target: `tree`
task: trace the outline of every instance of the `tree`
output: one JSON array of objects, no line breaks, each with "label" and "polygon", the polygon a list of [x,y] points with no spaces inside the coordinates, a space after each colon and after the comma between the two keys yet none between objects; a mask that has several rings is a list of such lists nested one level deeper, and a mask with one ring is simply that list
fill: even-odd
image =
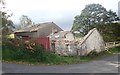
[{"label": "tree", "polygon": [[80,15],[75,16],[75,20],[74,20],[72,29],[70,30],[74,32],[74,31],[78,31],[82,33],[84,35],[91,29],[98,26],[98,25],[102,25],[108,23],[112,23],[113,21],[117,21],[118,19],[118,18],[115,12],[111,11],[112,10],[107,11],[102,5],[98,4],[88,4],[90,5],[86,5],[86,6],[82,11]]},{"label": "tree", "polygon": [[0,24],[1,22],[0,26],[1,24],[1,29],[0,29],[2,32],[2,36],[10,34],[12,32],[12,28],[14,28],[12,20],[9,20],[9,16],[10,17],[14,14],[11,13],[9,14],[6,12],[11,10],[5,10],[5,0],[0,0],[0,5],[1,3],[0,10],[1,8],[0,13],[0,19],[1,17]]},{"label": "tree", "polygon": [[103,25],[105,26],[99,25],[99,28],[98,29],[102,31],[100,32],[103,37],[104,41],[107,42],[116,41],[120,41],[120,23],[109,23],[105,24]]},{"label": "tree", "polygon": [[25,27],[29,26],[33,24],[32,20],[27,16],[26,15],[22,15],[20,18],[21,27]]},{"label": "tree", "polygon": [[112,10],[109,10],[108,13],[108,19],[109,23],[113,23],[111,22],[116,21],[120,20],[115,11],[114,13]]}]

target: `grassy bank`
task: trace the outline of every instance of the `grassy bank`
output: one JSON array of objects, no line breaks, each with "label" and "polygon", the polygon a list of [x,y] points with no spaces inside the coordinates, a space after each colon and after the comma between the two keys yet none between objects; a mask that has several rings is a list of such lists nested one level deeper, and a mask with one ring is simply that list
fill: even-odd
[{"label": "grassy bank", "polygon": [[45,51],[45,48],[44,50],[43,46],[35,44],[34,42],[24,43],[23,41],[20,45],[20,42],[19,44],[13,43],[15,41],[10,42],[12,41],[8,41],[4,42],[4,43],[2,47],[2,59],[5,63],[6,61],[8,62],[23,63],[28,64],[32,64],[36,65],[37,64],[52,65],[64,64],[68,64],[79,63],[88,61],[93,60],[102,56],[112,55],[112,54],[120,52],[120,47],[112,48],[111,49],[107,51],[103,51],[99,53],[94,52],[90,52],[87,56],[68,56],[64,57],[66,56],[61,56],[57,54],[51,52]]}]

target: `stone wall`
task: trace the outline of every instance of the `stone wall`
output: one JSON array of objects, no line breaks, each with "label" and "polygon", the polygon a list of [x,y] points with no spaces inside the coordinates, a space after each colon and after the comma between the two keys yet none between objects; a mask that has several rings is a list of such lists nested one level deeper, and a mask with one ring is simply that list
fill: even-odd
[{"label": "stone wall", "polygon": [[61,55],[67,56],[76,55],[77,55],[77,49],[75,48],[77,48],[75,44],[73,43],[68,42],[70,41],[65,42],[64,40],[58,40],[60,41],[56,41],[55,44],[55,52]]},{"label": "stone wall", "polygon": [[[56,53],[61,55],[68,56],[68,55],[76,55],[76,53],[77,52],[76,49],[77,47],[75,45],[73,41],[74,41],[74,35],[70,31],[61,31],[52,35],[52,37],[51,37],[51,41],[53,41],[53,42],[51,42],[53,44],[54,43],[54,45],[51,45],[52,49],[54,49]],[[55,49],[54,48],[55,48]]]},{"label": "stone wall", "polygon": [[96,28],[95,28],[91,30],[90,30],[86,36],[84,36],[84,37],[80,44],[78,44],[77,48],[78,46],[78,55],[85,55],[94,50],[94,51],[99,52],[103,50],[105,50],[105,45],[102,37]]},{"label": "stone wall", "polygon": [[[77,39],[74,39],[74,37],[72,33],[69,32],[65,33],[67,32],[61,32],[54,35],[53,34],[52,40],[56,41],[54,43],[54,48],[56,49],[54,49],[56,53],[62,55],[66,56],[73,55],[86,55],[90,52],[94,50],[97,52],[99,52],[103,50],[105,50],[105,45],[102,37],[96,28],[95,28],[91,30],[90,30],[87,35],[85,35],[82,39],[81,37],[78,41],[78,37]],[[58,36],[57,38],[54,36]],[[62,34],[64,33],[64,35]]]}]

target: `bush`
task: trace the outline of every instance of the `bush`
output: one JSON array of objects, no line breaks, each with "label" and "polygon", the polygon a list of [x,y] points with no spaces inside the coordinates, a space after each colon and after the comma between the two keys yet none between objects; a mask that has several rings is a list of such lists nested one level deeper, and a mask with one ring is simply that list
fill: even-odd
[{"label": "bush", "polygon": [[[67,64],[75,62],[76,60],[78,60],[73,57],[67,57],[61,56],[57,54],[50,52],[46,52],[45,48],[41,45],[37,44],[33,41],[28,41],[24,42],[24,41],[19,42],[19,45],[15,44],[15,42],[10,42],[12,41],[10,40],[8,41],[7,41],[3,44],[5,44],[3,50],[3,60],[12,61],[16,61],[20,62],[18,61],[33,63],[43,63],[52,64],[56,64],[67,63]],[[10,44],[12,43],[12,45]]]},{"label": "bush", "polygon": [[38,62],[51,63],[55,63],[53,64],[57,63],[57,64],[62,61],[63,61],[63,57],[60,56],[51,52],[46,52],[44,47],[42,45],[38,44],[37,44],[33,41],[32,40],[28,41],[24,41],[26,42],[22,41],[20,43],[19,39],[17,42],[14,40],[8,40],[4,42],[3,49],[3,60],[12,60],[16,61],[31,62]]}]

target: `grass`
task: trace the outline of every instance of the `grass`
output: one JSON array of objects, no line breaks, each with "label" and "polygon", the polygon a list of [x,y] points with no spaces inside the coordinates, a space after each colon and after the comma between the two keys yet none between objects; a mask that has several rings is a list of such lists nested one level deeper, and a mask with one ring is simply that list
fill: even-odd
[{"label": "grass", "polygon": [[116,53],[120,52],[120,47],[114,47],[116,48],[112,48],[107,51],[103,51],[99,53],[92,52],[94,53],[89,54],[86,56],[62,56],[52,53],[45,53],[43,52],[42,54],[41,50],[39,54],[39,52],[35,52],[37,53],[36,55],[32,55],[31,53],[26,52],[22,52],[18,50],[17,51],[11,50],[6,50],[8,49],[2,51],[3,55],[3,60],[4,62],[8,61],[6,62],[20,63],[24,64],[39,65],[59,65],[68,64],[72,64],[84,62],[90,61],[95,59],[98,58],[105,56],[112,55]]},{"label": "grass", "polygon": [[120,47],[114,47],[116,48],[111,48],[109,51],[109,52],[114,53],[120,53]]}]

